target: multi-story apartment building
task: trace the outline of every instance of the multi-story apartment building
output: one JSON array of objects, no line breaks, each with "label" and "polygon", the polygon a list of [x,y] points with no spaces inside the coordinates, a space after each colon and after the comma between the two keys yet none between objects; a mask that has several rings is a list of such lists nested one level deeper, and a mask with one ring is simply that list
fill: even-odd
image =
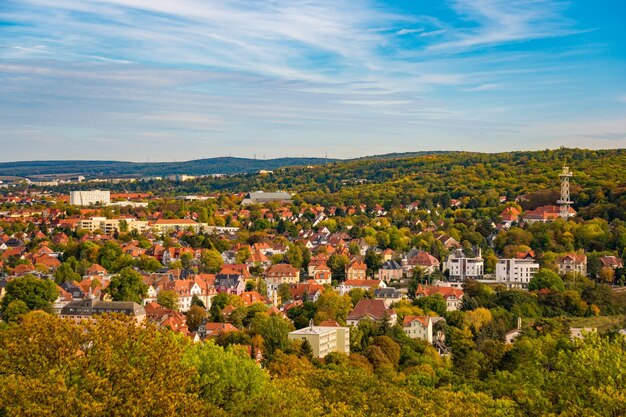
[{"label": "multi-story apartment building", "polygon": [[510,288],[518,288],[527,289],[530,281],[534,275],[540,268],[539,264],[532,258],[528,257],[523,259],[513,258],[499,260],[496,266],[496,281],[505,285]]},{"label": "multi-story apartment building", "polygon": [[99,230],[103,233],[108,234],[125,230],[129,232],[135,230],[140,233],[142,233],[150,229],[148,221],[141,221],[133,218],[113,219],[108,219],[105,217],[90,217],[92,218],[79,220],[76,225],[76,229],[86,230],[91,232]]},{"label": "multi-story apartment building", "polygon": [[444,271],[449,270],[449,279],[452,281],[463,281],[467,279],[479,279],[483,277],[484,271],[484,262],[479,252],[478,256],[474,257],[467,257],[460,248],[451,253],[444,264]]},{"label": "multi-story apartment building", "polygon": [[73,205],[86,206],[99,204],[102,205],[106,205],[111,202],[110,191],[92,190],[87,191],[70,191],[70,204]]},{"label": "multi-story apartment building", "polygon": [[196,233],[202,230],[206,230],[208,226],[204,223],[199,223],[193,220],[189,219],[159,219],[154,222],[152,227],[155,232],[160,233],[166,233],[171,231],[175,231],[191,229]]},{"label": "multi-story apartment building", "polygon": [[312,347],[313,355],[319,358],[323,358],[331,352],[337,352],[350,354],[350,331],[349,327],[341,327],[334,323],[328,327],[323,323],[319,326],[311,326],[291,332],[288,335],[289,340],[307,340]]}]

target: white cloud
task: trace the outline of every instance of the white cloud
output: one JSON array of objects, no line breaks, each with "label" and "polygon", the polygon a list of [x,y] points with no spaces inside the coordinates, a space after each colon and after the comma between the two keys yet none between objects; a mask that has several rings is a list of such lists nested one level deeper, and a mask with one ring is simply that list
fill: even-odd
[{"label": "white cloud", "polygon": [[462,28],[450,32],[449,39],[430,46],[431,50],[466,49],[513,42],[570,35],[581,32],[574,27],[575,22],[563,17],[564,3],[556,0],[455,0],[452,5],[457,14],[465,20],[478,23],[478,27]]},{"label": "white cloud", "polygon": [[491,84],[483,84],[473,87],[465,88],[460,91],[470,92],[474,92],[489,91],[500,89],[502,86],[501,84],[497,84],[493,83]]}]

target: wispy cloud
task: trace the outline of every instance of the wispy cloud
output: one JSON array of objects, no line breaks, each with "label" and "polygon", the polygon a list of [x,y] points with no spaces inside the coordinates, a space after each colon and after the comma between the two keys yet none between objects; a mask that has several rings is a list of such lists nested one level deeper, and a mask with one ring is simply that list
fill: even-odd
[{"label": "wispy cloud", "polygon": [[[194,145],[193,152],[221,150],[253,152],[250,143],[282,143],[281,152],[317,151],[322,146],[345,153],[352,152],[357,138],[362,149],[378,153],[392,146],[387,137],[396,137],[395,150],[441,144],[442,149],[454,147],[467,137],[478,138],[483,151],[490,140],[505,138],[517,141],[532,117],[549,117],[549,109],[572,106],[571,94],[579,94],[585,58],[597,52],[572,41],[567,48],[544,52],[525,46],[524,41],[562,37],[582,31],[577,22],[564,16],[568,4],[555,0],[451,0],[431,9],[425,2],[410,2],[410,11],[383,0],[351,2],[292,0],[5,0],[0,10],[0,20],[16,23],[9,27],[0,27],[0,123],[5,160],[7,153],[27,155],[45,147],[25,145],[59,140],[79,151],[113,152],[110,143],[125,144],[138,153],[150,140]],[[158,148],[161,155],[190,152],[190,147]],[[492,48],[515,43],[517,48]],[[438,14],[443,4],[450,9]]]},{"label": "wispy cloud", "polygon": [[575,22],[562,16],[566,5],[563,1],[548,0],[454,0],[451,5],[461,18],[467,21],[477,23],[478,26],[462,27],[450,33],[449,39],[429,46],[433,50],[474,48],[491,45],[570,35],[581,32],[575,26]]},{"label": "wispy cloud", "polygon": [[473,87],[466,88],[462,89],[462,91],[469,92],[474,92],[489,91],[496,90],[502,88],[502,84],[497,84],[493,83],[491,84],[483,84]]}]

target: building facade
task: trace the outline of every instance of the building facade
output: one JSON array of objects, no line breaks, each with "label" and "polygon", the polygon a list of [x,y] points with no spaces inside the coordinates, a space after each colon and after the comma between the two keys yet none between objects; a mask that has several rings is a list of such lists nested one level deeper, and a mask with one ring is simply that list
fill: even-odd
[{"label": "building facade", "polygon": [[306,340],[311,345],[314,357],[323,358],[333,351],[350,355],[350,331],[349,327],[322,326],[310,326],[305,328],[290,332],[288,336],[289,340]]},{"label": "building facade", "polygon": [[510,288],[518,288],[527,289],[530,281],[534,275],[540,268],[539,264],[532,258],[520,259],[513,258],[511,259],[500,259],[496,265],[496,281],[505,285]]},{"label": "building facade", "polygon": [[464,281],[467,279],[482,279],[484,272],[484,262],[481,256],[471,257],[466,256],[461,249],[459,249],[450,254],[446,261],[444,271],[449,270],[449,279],[452,281]]},{"label": "building facade", "polygon": [[87,191],[70,191],[70,204],[73,205],[86,206],[99,204],[102,205],[106,205],[111,202],[110,191],[92,190]]}]

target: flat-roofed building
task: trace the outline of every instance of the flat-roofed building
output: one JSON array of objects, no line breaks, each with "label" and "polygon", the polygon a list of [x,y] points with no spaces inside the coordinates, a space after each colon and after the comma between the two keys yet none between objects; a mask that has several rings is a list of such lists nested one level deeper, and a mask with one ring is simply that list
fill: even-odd
[{"label": "flat-roofed building", "polygon": [[518,288],[527,289],[530,281],[540,267],[538,263],[532,258],[519,259],[515,258],[508,259],[500,259],[496,265],[496,281],[505,285],[510,288]]},{"label": "flat-roofed building", "polygon": [[141,221],[133,218],[113,219],[108,219],[105,217],[92,217],[88,219],[82,219],[77,222],[76,229],[87,230],[91,232],[98,230],[106,234],[111,234],[115,232],[118,232],[125,228],[127,232],[135,230],[141,234],[149,229],[149,225],[148,221]]},{"label": "flat-roofed building", "polygon": [[284,192],[271,192],[257,191],[248,193],[244,198],[241,204],[243,205],[260,204],[271,202],[291,203],[291,194]]},{"label": "flat-roofed building", "polygon": [[92,190],[87,191],[70,191],[70,204],[75,205],[86,206],[99,204],[102,205],[106,205],[111,202],[110,191]]},{"label": "flat-roofed building", "polygon": [[331,325],[317,326],[311,326],[291,332],[288,335],[289,340],[307,340],[311,346],[314,357],[323,358],[331,352],[337,352],[350,354],[350,331],[349,327],[345,327],[339,326],[336,322]]},{"label": "flat-roofed building", "polygon": [[483,258],[479,255],[475,257],[469,257],[465,255],[461,249],[457,249],[448,257],[444,265],[444,271],[449,270],[449,277],[450,281],[464,281],[467,279],[479,279],[483,278],[484,264]]},{"label": "flat-roofed building", "polygon": [[154,222],[153,227],[154,232],[162,233],[172,231],[186,230],[190,228],[197,234],[201,229],[207,229],[207,224],[203,223],[199,223],[193,220],[189,219],[159,219]]}]

